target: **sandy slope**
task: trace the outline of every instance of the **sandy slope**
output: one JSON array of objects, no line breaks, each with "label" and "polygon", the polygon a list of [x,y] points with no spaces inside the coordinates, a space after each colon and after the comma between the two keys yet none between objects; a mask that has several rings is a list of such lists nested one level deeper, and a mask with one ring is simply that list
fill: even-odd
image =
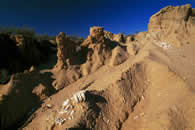
[{"label": "sandy slope", "polygon": [[[51,118],[51,114],[50,113],[58,110],[64,100],[76,92],[84,88],[90,91],[90,90],[103,91],[103,95],[107,103],[100,103],[101,112],[98,114],[104,116],[99,116],[96,120],[95,129],[140,129],[144,128],[153,129],[182,129],[186,128],[191,129],[195,127],[194,117],[195,105],[193,101],[195,97],[192,87],[189,85],[194,83],[192,74],[195,72],[193,65],[194,61],[189,59],[193,56],[193,51],[190,52],[194,45],[189,46],[181,49],[175,48],[166,51],[152,44],[148,44],[135,58],[134,56],[130,57],[125,63],[115,67],[105,66],[88,76],[82,78],[76,82],[65,88],[58,93],[51,97],[51,100],[45,102],[39,110],[35,113],[36,117],[32,121],[25,129],[32,128],[36,129],[40,128],[44,129],[48,128],[57,129],[71,128],[73,126],[67,123],[66,123],[61,126],[54,125],[55,115],[53,113],[53,118],[48,123],[47,118]],[[130,95],[123,96],[119,91],[122,91],[123,87],[130,87],[126,84],[120,85],[113,85],[120,81],[123,74],[127,72],[129,69],[133,69],[130,75],[132,75],[133,71],[140,77],[135,78],[137,82],[143,86],[138,85],[134,95],[140,97],[136,102],[135,107],[126,108],[123,98],[127,100],[129,104],[134,103],[128,99],[134,97]],[[43,110],[48,103],[54,105],[51,109]],[[144,67],[144,71],[135,68],[136,63]],[[122,120],[122,113],[126,113],[128,113],[126,119]],[[117,97],[117,100],[110,99],[112,95]],[[178,55],[183,55],[179,59]],[[186,62],[191,62],[191,64],[186,64]],[[188,74],[189,78],[186,78],[186,74]],[[185,66],[177,63],[183,63]],[[120,124],[116,124],[118,120]],[[183,56],[187,57],[184,60]],[[142,78],[143,75],[147,78]],[[142,75],[139,75],[140,71]],[[107,120],[109,123],[105,123]],[[148,50],[148,45],[150,49]],[[73,118],[72,122],[74,122]]]}]

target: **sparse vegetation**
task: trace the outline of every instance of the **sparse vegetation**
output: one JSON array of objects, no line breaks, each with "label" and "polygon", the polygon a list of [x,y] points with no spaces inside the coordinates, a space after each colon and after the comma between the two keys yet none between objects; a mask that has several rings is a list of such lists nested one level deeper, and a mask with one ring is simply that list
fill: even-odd
[{"label": "sparse vegetation", "polygon": [[[38,34],[37,34],[33,28],[25,26],[19,27],[13,26],[3,27],[5,26],[0,26],[0,33],[9,34],[19,34],[29,37],[35,38],[40,41],[45,40],[54,40],[54,41],[56,40],[56,36],[52,36],[47,34],[48,33]],[[81,37],[76,35],[72,35],[74,36],[69,36],[72,41],[80,41],[80,42],[84,41],[84,38]]]},{"label": "sparse vegetation", "polygon": [[32,36],[36,36],[36,34],[33,28],[30,28],[26,26],[18,27],[12,26],[6,27],[0,26],[0,33],[13,34],[20,34],[30,36],[34,37]]},{"label": "sparse vegetation", "polygon": [[51,36],[46,33],[38,35],[33,28],[25,26],[19,27],[14,26],[10,26],[6,27],[0,26],[0,33],[11,34],[19,34],[30,37],[36,38],[38,40],[55,40],[55,36]]}]

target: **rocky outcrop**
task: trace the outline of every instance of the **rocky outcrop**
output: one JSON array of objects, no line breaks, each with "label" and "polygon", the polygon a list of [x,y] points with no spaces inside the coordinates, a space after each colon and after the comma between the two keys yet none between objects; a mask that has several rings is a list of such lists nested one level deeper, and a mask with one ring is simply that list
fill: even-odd
[{"label": "rocky outcrop", "polygon": [[78,54],[76,51],[76,44],[74,41],[70,40],[70,37],[65,35],[66,34],[62,32],[61,31],[57,37],[56,36],[57,48],[57,63],[54,67],[52,73],[53,71],[54,76],[53,76],[55,80],[52,84],[55,88],[57,90],[59,90],[65,87],[79,79],[81,76],[80,68],[78,63],[79,63],[81,59],[79,59]]},{"label": "rocky outcrop", "polygon": [[120,34],[114,34],[113,39],[113,40],[117,42],[121,42],[124,43],[125,41],[125,36],[123,34],[119,33]]},{"label": "rocky outcrop", "polygon": [[88,49],[87,59],[86,63],[81,66],[83,74],[84,75],[86,75],[90,73],[91,72],[93,72],[99,68],[103,65],[108,64],[110,60],[112,53],[112,49],[114,49],[117,45],[117,43],[116,42],[112,42],[110,39],[106,39],[104,36],[104,28],[102,27],[93,27],[91,28],[90,29],[90,34],[86,40],[82,43],[82,47],[84,47]]},{"label": "rocky outcrop", "polygon": [[150,21],[148,27],[150,32],[158,31],[156,32],[163,31],[163,32],[167,31],[168,27],[169,29],[171,24],[172,26],[174,22],[176,24],[182,24],[180,23],[186,22],[188,21],[190,16],[192,12],[192,10],[191,5],[187,4],[187,5],[172,7],[174,6],[168,6],[162,9],[157,13],[153,15],[150,19]]},{"label": "rocky outcrop", "polygon": [[194,9],[192,9],[190,4],[185,4],[187,5],[172,7],[174,6],[169,6],[162,9],[157,13],[152,16],[149,23],[148,28],[149,33],[154,33],[159,36],[162,41],[172,44],[174,46],[178,47],[186,44],[193,43],[195,42],[195,36],[194,38],[195,32],[195,16]]},{"label": "rocky outcrop", "polygon": [[106,31],[104,31],[104,37],[108,39],[113,40],[113,36],[114,34],[110,32]]},{"label": "rocky outcrop", "polygon": [[7,74],[11,74],[19,72],[24,72],[22,71],[27,70],[33,65],[38,65],[47,61],[52,52],[50,48],[50,43],[46,41],[41,41],[39,42],[34,38],[21,35],[18,35],[0,34],[0,60],[1,58],[0,70],[5,70],[9,73]]},{"label": "rocky outcrop", "polygon": [[82,46],[88,47],[93,48],[91,47],[98,44],[102,44],[105,40],[104,33],[104,27],[99,27],[95,26],[90,28],[90,33],[88,37],[82,44]]},{"label": "rocky outcrop", "polygon": [[55,49],[52,48],[56,47],[48,40],[39,40],[39,39],[35,37],[25,36],[27,35],[15,34],[17,35],[13,35],[12,38],[13,39],[16,41],[16,45],[20,53],[21,54],[24,61],[27,66],[28,66],[27,69],[33,65],[38,65],[42,63],[47,62],[50,56],[54,53],[56,53]]},{"label": "rocky outcrop", "polygon": [[58,50],[57,52],[58,62],[57,60],[56,68],[61,69],[66,68],[70,65],[72,64],[73,60],[73,58],[72,58],[74,54],[74,52],[76,52],[75,50],[76,46],[75,48],[75,43],[70,40],[69,37],[68,37],[64,34],[66,33],[60,32],[58,36],[56,38],[57,46]]},{"label": "rocky outcrop", "polygon": [[[58,50],[57,54],[58,60],[56,65],[53,70],[54,77],[55,81],[53,82],[53,86],[58,90],[59,90],[65,87],[74,82],[83,76],[95,71],[101,67],[101,66],[106,65],[106,64],[115,66],[120,64],[126,60],[128,56],[123,47],[122,49],[119,44],[107,38],[105,38],[104,33],[104,28],[102,27],[93,27],[91,28],[90,29],[90,34],[86,40],[79,46],[79,49],[77,49],[78,45],[62,32],[56,37],[57,46]],[[115,49],[114,49],[117,45],[119,46]]]},{"label": "rocky outcrop", "polygon": [[113,41],[117,42],[121,43],[119,42],[124,43],[126,41],[125,38],[124,34],[120,33],[118,34],[114,34],[110,32],[106,31],[104,31],[104,34],[105,38],[109,39]]},{"label": "rocky outcrop", "polygon": [[22,35],[15,35],[16,43],[17,43],[16,46],[17,46],[19,51],[23,58],[23,59],[27,65],[28,64],[30,66],[34,64],[35,66],[35,64],[39,64],[41,60],[41,56],[42,58],[40,50],[37,47],[38,43],[39,45],[38,41],[37,41],[33,38]]},{"label": "rocky outcrop", "polygon": [[104,40],[104,27],[97,27],[95,26],[90,28],[90,31],[89,40],[90,38],[93,43],[100,42],[103,40]]}]

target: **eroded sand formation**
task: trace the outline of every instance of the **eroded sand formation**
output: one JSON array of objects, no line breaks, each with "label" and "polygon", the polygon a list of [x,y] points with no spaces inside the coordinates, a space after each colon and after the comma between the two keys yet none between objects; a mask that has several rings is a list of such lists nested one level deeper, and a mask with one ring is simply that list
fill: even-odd
[{"label": "eroded sand formation", "polygon": [[[56,37],[57,45],[57,61],[52,68],[37,69],[36,67],[26,71],[12,75],[9,83],[0,85],[0,129],[20,128],[26,130],[32,129],[47,130],[58,130],[76,128],[115,130],[115,129],[132,130],[152,129],[153,130],[169,129],[174,130],[191,129],[195,128],[195,102],[195,93],[195,62],[194,58],[195,52],[195,36],[195,13],[189,4],[178,7],[169,6],[164,8],[150,18],[148,32],[142,32],[130,36],[118,35],[105,31],[103,27],[94,27],[90,28],[90,35],[79,45],[62,32]],[[6,80],[6,72],[2,70],[2,80]],[[22,37],[16,37],[19,47]]]}]

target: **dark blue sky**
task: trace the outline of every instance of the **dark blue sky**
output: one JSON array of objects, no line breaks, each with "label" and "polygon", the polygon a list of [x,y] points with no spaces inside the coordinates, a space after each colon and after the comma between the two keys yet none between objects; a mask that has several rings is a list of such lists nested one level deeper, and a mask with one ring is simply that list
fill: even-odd
[{"label": "dark blue sky", "polygon": [[73,35],[78,35],[86,38],[89,33],[89,28],[94,25],[99,26],[104,26],[106,31],[107,30],[111,32],[116,33],[124,32],[125,34],[134,33],[137,31],[146,31],[149,19],[151,16],[162,8],[169,5],[181,5],[189,3],[195,8],[195,0],[0,0],[0,26],[7,26],[14,25],[18,27],[25,25],[34,28],[36,32],[41,33],[47,33],[51,35],[57,35],[61,31]]}]

